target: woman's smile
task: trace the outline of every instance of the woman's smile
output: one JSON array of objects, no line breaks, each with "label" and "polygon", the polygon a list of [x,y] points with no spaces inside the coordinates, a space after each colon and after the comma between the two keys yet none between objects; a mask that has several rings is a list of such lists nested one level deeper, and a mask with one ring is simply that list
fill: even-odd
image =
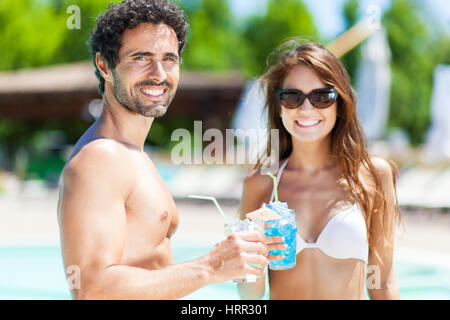
[{"label": "woman's smile", "polygon": [[301,128],[313,128],[318,126],[322,121],[323,120],[317,119],[299,119],[295,120],[295,122],[296,125]]}]

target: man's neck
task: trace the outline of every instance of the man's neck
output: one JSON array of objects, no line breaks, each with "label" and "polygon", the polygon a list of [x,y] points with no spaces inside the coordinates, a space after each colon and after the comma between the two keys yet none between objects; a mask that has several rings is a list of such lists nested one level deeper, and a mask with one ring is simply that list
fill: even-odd
[{"label": "man's neck", "polygon": [[111,98],[105,93],[103,100],[103,111],[96,123],[96,131],[98,136],[115,140],[122,143],[134,146],[143,151],[144,145],[146,139],[154,118],[146,117],[135,112],[129,110],[118,102],[115,98]]}]

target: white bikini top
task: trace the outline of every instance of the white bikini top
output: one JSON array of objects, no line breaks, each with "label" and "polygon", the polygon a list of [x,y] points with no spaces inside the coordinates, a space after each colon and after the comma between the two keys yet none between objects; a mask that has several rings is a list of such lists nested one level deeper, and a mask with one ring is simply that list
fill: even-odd
[{"label": "white bikini top", "polygon": [[[363,260],[367,265],[369,248],[368,243],[365,219],[357,201],[350,209],[341,211],[328,222],[321,232],[315,243],[308,243],[297,233],[297,254],[307,248],[318,248],[325,254],[333,258],[342,259],[346,259],[353,258]],[[276,183],[277,187],[282,173],[287,164],[287,159],[280,168],[277,176]],[[274,189],[272,192],[271,201],[274,199]]]}]

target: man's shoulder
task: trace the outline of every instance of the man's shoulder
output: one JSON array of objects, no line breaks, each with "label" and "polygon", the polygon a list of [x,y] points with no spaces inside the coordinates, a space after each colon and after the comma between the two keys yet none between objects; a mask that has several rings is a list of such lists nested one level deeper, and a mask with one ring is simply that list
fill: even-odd
[{"label": "man's shoulder", "polygon": [[67,162],[63,170],[63,179],[75,176],[82,175],[97,176],[95,175],[105,173],[116,171],[116,174],[123,162],[125,156],[126,158],[126,148],[118,142],[111,139],[106,139],[102,138],[93,140],[78,146],[76,146],[76,149]]}]

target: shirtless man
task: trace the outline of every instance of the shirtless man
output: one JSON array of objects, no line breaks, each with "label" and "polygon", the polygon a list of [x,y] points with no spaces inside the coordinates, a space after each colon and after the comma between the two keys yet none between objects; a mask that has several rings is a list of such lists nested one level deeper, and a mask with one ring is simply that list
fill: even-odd
[{"label": "shirtless man", "polygon": [[78,141],[63,171],[58,208],[62,253],[65,268],[76,265],[80,271],[80,288],[70,289],[74,299],[176,299],[209,284],[227,281],[248,274],[264,275],[264,268],[254,268],[248,263],[257,263],[265,267],[268,263],[268,250],[276,249],[275,245],[267,244],[283,241],[276,238],[267,238],[256,232],[245,232],[233,234],[217,245],[206,255],[197,259],[175,265],[169,240],[178,226],[179,216],[174,202],[150,158],[143,151],[144,144],[154,118],[163,116],[175,94],[179,79],[179,68],[187,27],[183,12],[167,0],[126,0],[120,4],[112,6],[98,19],[97,24],[91,35],[90,43],[103,97],[103,113]]}]

